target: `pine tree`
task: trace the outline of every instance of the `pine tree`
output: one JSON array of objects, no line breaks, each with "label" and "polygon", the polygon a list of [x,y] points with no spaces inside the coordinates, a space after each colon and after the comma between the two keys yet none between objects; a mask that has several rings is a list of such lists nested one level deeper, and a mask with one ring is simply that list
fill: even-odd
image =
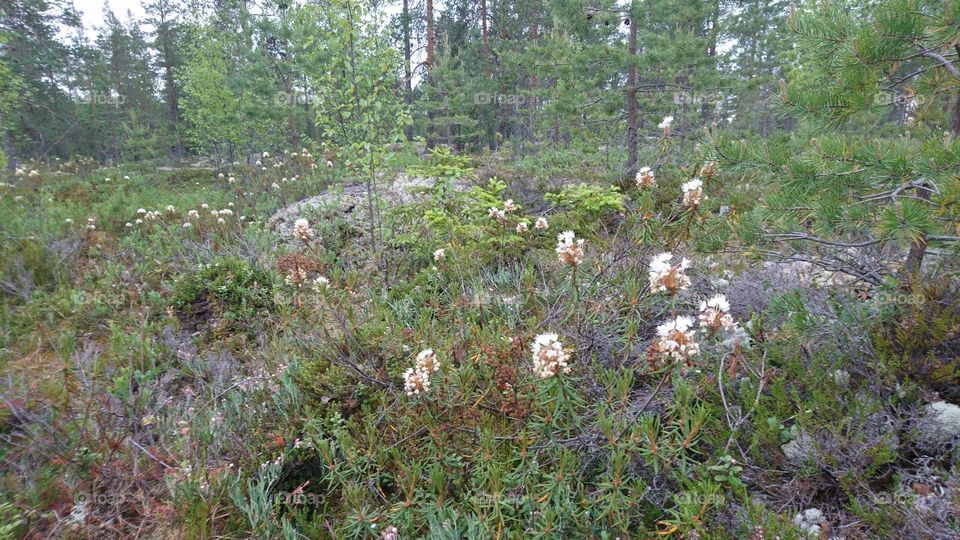
[{"label": "pine tree", "polygon": [[6,146],[21,154],[47,155],[52,153],[66,155],[69,150],[66,141],[73,128],[73,103],[68,93],[67,78],[74,57],[71,50],[57,38],[59,33],[71,31],[80,27],[80,20],[75,10],[64,0],[23,0],[15,2],[0,2],[0,32],[4,37],[3,54],[4,62],[18,82],[19,102],[16,117],[8,123],[9,128],[5,132]]},{"label": "pine tree", "polygon": [[[918,274],[929,245],[941,250],[955,250],[960,220],[957,203],[960,192],[960,141],[951,130],[951,107],[960,87],[956,45],[960,37],[956,3],[912,0],[886,0],[865,6],[853,3],[816,2],[799,7],[788,19],[799,41],[801,57],[781,95],[784,105],[806,122],[801,132],[789,142],[754,146],[724,136],[714,140],[714,156],[736,172],[764,179],[772,192],[743,222],[761,235],[763,248],[785,258],[812,260],[826,268],[840,271],[874,283],[895,272],[904,278]],[[900,259],[900,265],[891,265],[891,258]],[[893,113],[906,110],[909,116]]]},{"label": "pine tree", "polygon": [[184,32],[183,23],[179,18],[183,16],[182,7],[177,0],[153,0],[144,6],[148,17],[146,21],[153,26],[153,48],[155,52],[155,64],[162,76],[163,84],[163,93],[168,115],[168,132],[172,140],[172,153],[179,157],[183,152],[180,121],[180,101],[182,92],[178,78],[178,72],[182,70],[183,62],[182,52]]}]

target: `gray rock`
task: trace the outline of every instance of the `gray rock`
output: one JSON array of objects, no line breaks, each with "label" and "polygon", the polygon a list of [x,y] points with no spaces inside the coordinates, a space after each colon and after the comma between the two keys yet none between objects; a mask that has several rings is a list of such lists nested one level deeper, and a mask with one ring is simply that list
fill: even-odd
[{"label": "gray rock", "polygon": [[943,401],[936,401],[925,406],[925,409],[929,415],[931,421],[928,429],[924,430],[924,435],[930,442],[941,443],[949,442],[960,434],[960,408],[956,405]]},{"label": "gray rock", "polygon": [[[284,243],[293,241],[293,223],[302,216],[314,220],[343,220],[346,235],[361,236],[366,232],[369,215],[366,183],[359,183],[342,186],[337,186],[314,196],[296,202],[278,210],[267,222],[268,228],[278,233]],[[409,176],[400,174],[391,182],[384,182],[382,178],[378,179],[376,190],[377,198],[375,202],[382,210],[419,200],[424,196],[415,193],[418,188],[428,188],[434,186],[434,179]],[[465,191],[469,188],[464,184],[454,184],[453,189],[457,191]]]},{"label": "gray rock", "polygon": [[820,536],[822,525],[827,522],[821,510],[817,508],[809,508],[796,515],[794,519],[794,524],[801,532],[807,536],[815,537]]},{"label": "gray rock", "polygon": [[805,432],[799,430],[791,441],[781,446],[781,449],[789,461],[797,463],[802,463],[808,460],[814,449],[814,440]]}]

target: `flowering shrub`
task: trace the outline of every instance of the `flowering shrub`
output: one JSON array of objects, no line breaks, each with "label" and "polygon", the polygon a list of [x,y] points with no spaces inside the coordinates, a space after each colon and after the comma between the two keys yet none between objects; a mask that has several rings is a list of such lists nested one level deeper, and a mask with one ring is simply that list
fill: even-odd
[{"label": "flowering shrub", "polygon": [[657,326],[657,339],[651,347],[650,352],[655,361],[656,356],[664,357],[678,361],[685,361],[689,363],[692,359],[700,354],[700,350],[693,327],[694,318],[685,316],[679,316],[674,319]]},{"label": "flowering shrub", "polygon": [[557,235],[557,245],[555,249],[559,261],[574,267],[582,263],[584,259],[584,239],[576,239],[574,231],[565,231]]},{"label": "flowering shrub", "polygon": [[[305,150],[257,152],[258,167],[226,166],[189,190],[168,189],[149,173],[136,173],[119,195],[99,192],[63,208],[21,187],[2,187],[0,203],[20,240],[4,244],[2,361],[9,376],[0,415],[8,440],[2,469],[18,530],[72,531],[89,537],[118,526],[126,536],[170,534],[170,526],[190,537],[486,538],[795,537],[794,515],[820,515],[820,530],[846,516],[845,533],[879,538],[877,497],[900,497],[909,502],[884,506],[916,530],[946,531],[943,520],[956,474],[934,462],[951,463],[950,447],[932,425],[922,397],[929,387],[951,397],[957,373],[938,358],[952,358],[959,315],[949,289],[914,291],[922,300],[906,308],[868,288],[859,301],[831,282],[808,287],[784,267],[754,263],[761,254],[724,252],[743,213],[718,207],[745,203],[721,165],[671,154],[674,124],[665,120],[658,148],[635,178],[603,178],[638,185],[625,193],[597,185],[569,186],[553,193],[509,169],[477,186],[470,166],[475,160],[438,149],[425,165],[452,183],[421,189],[407,202],[383,209],[376,247],[337,227],[328,214],[303,213],[292,224],[292,243],[267,226],[269,215],[289,201],[314,195],[351,169],[335,155]],[[914,516],[917,484],[931,487],[924,499],[934,510]],[[122,178],[126,170],[95,171],[87,183]],[[825,509],[819,514],[799,507],[814,499]]]},{"label": "flowering shrub", "polygon": [[673,256],[670,252],[665,252],[654,257],[650,262],[648,275],[650,287],[653,292],[666,292],[671,295],[675,295],[680,291],[687,289],[690,285],[690,280],[684,271],[689,267],[690,263],[688,259],[683,258],[676,264],[672,264]]},{"label": "flowering shrub", "polygon": [[533,361],[533,373],[540,378],[548,378],[569,373],[570,369],[568,362],[571,356],[564,348],[556,334],[548,333],[537,336],[531,346]]}]

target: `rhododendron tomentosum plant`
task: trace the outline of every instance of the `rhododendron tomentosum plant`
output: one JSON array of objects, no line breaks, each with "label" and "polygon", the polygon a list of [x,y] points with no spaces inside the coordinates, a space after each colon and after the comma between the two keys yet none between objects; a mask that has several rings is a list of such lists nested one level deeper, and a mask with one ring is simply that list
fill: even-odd
[{"label": "rhododendron tomentosum plant", "polygon": [[654,257],[651,261],[649,269],[649,281],[652,292],[666,292],[671,295],[675,295],[679,291],[687,289],[690,285],[690,280],[684,271],[689,267],[690,263],[688,259],[682,258],[678,264],[672,264],[673,255],[669,252],[664,252]]},{"label": "rhododendron tomentosum plant", "polygon": [[635,180],[638,187],[642,189],[651,188],[656,187],[656,181],[655,176],[650,167],[641,167],[636,174]]},{"label": "rhododendron tomentosum plant", "polygon": [[572,231],[564,231],[557,236],[558,243],[556,249],[559,261],[575,267],[582,263],[584,256],[584,239],[575,239],[575,233]]},{"label": "rhododendron tomentosum plant", "polygon": [[295,221],[293,229],[294,235],[305,244],[310,242],[315,237],[315,231],[311,228],[307,219],[301,218]]},{"label": "rhododendron tomentosum plant", "polygon": [[700,308],[699,323],[702,330],[712,335],[721,329],[728,331],[733,330],[735,324],[732,317],[729,312],[730,308],[729,303],[724,295],[718,294],[711,298],[700,303]]},{"label": "rhododendron tomentosum plant", "polygon": [[687,182],[682,185],[683,197],[683,205],[692,208],[698,207],[704,198],[703,191],[703,185],[701,179],[696,178]]},{"label": "rhododendron tomentosum plant", "polygon": [[570,354],[564,348],[557,335],[553,333],[537,335],[531,347],[533,360],[533,373],[540,378],[549,378],[561,374],[566,374],[570,372],[569,362]]},{"label": "rhododendron tomentosum plant", "polygon": [[419,396],[428,392],[431,385],[430,376],[440,370],[440,364],[438,359],[432,349],[426,349],[417,354],[414,367],[407,369],[404,374],[404,389],[408,396],[413,397]]},{"label": "rhododendron tomentosum plant", "polygon": [[660,368],[667,361],[686,362],[688,365],[692,363],[692,359],[700,354],[700,348],[693,329],[694,318],[686,316],[679,316],[674,319],[665,322],[657,327],[657,337],[648,350],[648,361],[653,368]]}]

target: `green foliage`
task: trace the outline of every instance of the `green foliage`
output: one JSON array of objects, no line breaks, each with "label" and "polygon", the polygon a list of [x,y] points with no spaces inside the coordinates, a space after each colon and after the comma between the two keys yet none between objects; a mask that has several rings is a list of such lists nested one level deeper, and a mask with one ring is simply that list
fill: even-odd
[{"label": "green foliage", "polygon": [[52,251],[47,243],[39,239],[33,238],[25,238],[12,242],[5,243],[0,251],[3,262],[0,266],[0,286],[5,293],[17,296],[25,299],[36,290],[51,290],[56,286],[58,281],[66,277],[67,265],[70,261],[63,259]]},{"label": "green foliage", "polygon": [[595,219],[602,218],[610,214],[625,211],[624,198],[617,186],[604,187],[585,184],[569,186],[556,193],[546,193],[543,198],[559,207],[570,210],[581,220]]},{"label": "green foliage", "polygon": [[5,540],[11,540],[18,537],[18,532],[24,523],[20,511],[8,503],[4,502],[0,504],[0,539]]},{"label": "green foliage", "polygon": [[[64,0],[23,0],[0,9],[0,128],[7,157],[25,172],[2,179],[0,232],[0,394],[0,536],[122,536],[221,538],[388,538],[393,526],[402,538],[800,538],[793,516],[815,503],[826,518],[821,533],[870,537],[953,538],[957,472],[955,441],[930,440],[930,400],[960,401],[956,238],[960,216],[960,144],[955,136],[957,15],[952,5],[926,1],[800,2],[787,19],[787,1],[753,2],[447,2],[432,5],[433,34],[425,36],[426,6],[409,4],[387,25],[391,8],[372,1],[196,5],[150,0],[146,25],[108,14],[96,40],[84,39],[75,12]],[[926,279],[894,279],[897,258],[927,248]],[[413,176],[436,180],[397,201],[377,188]],[[655,171],[656,185],[635,185],[627,134],[636,134],[638,163]],[[692,205],[680,185],[702,179],[705,199]],[[705,301],[726,293],[731,311],[715,318]],[[322,192],[329,205],[278,209]],[[666,250],[680,266],[659,272],[652,262]],[[290,236],[290,218],[306,220],[312,234]],[[427,37],[435,55],[417,66]],[[680,286],[668,292],[657,286],[667,277]],[[571,231],[577,240],[564,248],[561,231]]]},{"label": "green foliage", "polygon": [[[427,178],[434,178],[438,181],[446,184],[474,177],[474,171],[471,165],[471,160],[470,156],[454,154],[450,147],[442,145],[430,149],[425,164],[414,166],[409,168],[410,173]],[[445,187],[449,190],[449,184]]]},{"label": "green foliage", "polygon": [[399,68],[397,58],[377,26],[367,15],[370,8],[367,3],[338,0],[324,6],[304,6],[297,15],[296,24],[310,62],[325,67],[310,74],[310,83],[317,96],[317,125],[325,138],[350,151],[347,163],[371,174],[381,156],[381,145],[397,141],[402,134],[401,129],[407,120],[404,104],[394,93],[396,76]]},{"label": "green foliage", "polygon": [[274,309],[274,277],[255,265],[238,258],[226,257],[215,259],[209,263],[200,265],[196,270],[176,282],[171,303],[187,324],[196,327],[225,325],[228,329],[233,327],[248,328],[260,317]]},{"label": "green foliage", "polygon": [[265,124],[250,123],[244,113],[248,105],[242,88],[236,88],[236,82],[231,75],[231,69],[228,43],[214,38],[213,28],[197,33],[184,68],[184,88],[188,94],[182,104],[188,124],[187,139],[202,150],[224,150],[231,154],[243,148],[250,131],[263,131]]}]

